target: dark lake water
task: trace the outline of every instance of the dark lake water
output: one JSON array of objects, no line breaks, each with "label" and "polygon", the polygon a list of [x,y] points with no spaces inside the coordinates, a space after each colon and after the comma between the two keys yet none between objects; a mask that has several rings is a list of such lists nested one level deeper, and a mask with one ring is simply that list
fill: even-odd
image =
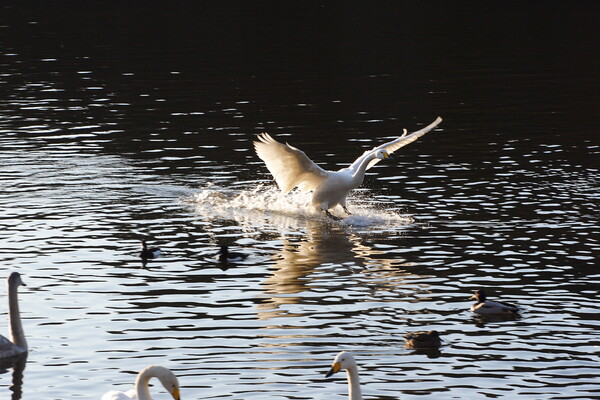
[{"label": "dark lake water", "polygon": [[[30,349],[25,367],[7,368],[0,378],[0,398],[31,400],[99,399],[110,388],[129,389],[138,370],[152,363],[167,366],[179,377],[183,399],[345,399],[345,375],[324,378],[335,355],[343,349],[355,353],[365,399],[600,399],[600,268],[600,184],[598,6],[593,2],[421,2],[168,2],[17,2],[0,4],[0,279],[18,270],[28,286],[20,289],[21,314]],[[347,166],[366,149],[430,123],[439,115],[445,119],[439,127],[369,171],[364,185],[348,199],[353,216],[336,223],[311,212],[304,193],[280,194],[251,143],[263,130],[304,150],[316,163],[330,170]],[[482,321],[468,311],[473,290],[480,288],[523,307],[520,319]],[[404,348],[405,332],[438,329],[444,342],[439,352],[425,354]],[[213,259],[222,243],[250,255],[244,262],[224,268]],[[137,256],[142,238],[162,248],[164,256],[143,265]],[[1,334],[8,336],[6,291],[0,290]],[[160,385],[153,385],[156,398],[169,398]]]}]

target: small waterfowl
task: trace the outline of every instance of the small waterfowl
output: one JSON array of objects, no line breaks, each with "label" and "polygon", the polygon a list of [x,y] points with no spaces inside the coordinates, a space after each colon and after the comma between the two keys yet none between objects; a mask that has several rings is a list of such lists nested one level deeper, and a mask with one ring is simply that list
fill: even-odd
[{"label": "small waterfowl", "polygon": [[411,332],[404,335],[406,342],[405,347],[409,349],[437,348],[441,346],[441,341],[440,336],[438,332],[434,330],[430,331],[425,331]]},{"label": "small waterfowl", "polygon": [[26,286],[18,272],[13,272],[7,279],[9,311],[9,338],[0,335],[0,358],[7,358],[22,354],[27,353],[28,348],[21,321],[18,300],[17,290],[19,286]]},{"label": "small waterfowl", "polygon": [[488,301],[486,293],[483,289],[477,289],[474,293],[470,299],[476,299],[476,303],[471,307],[471,311],[478,314],[483,315],[514,315],[518,313],[519,309],[516,305],[508,303],[495,301]]},{"label": "small waterfowl", "polygon": [[391,141],[366,151],[349,166],[336,171],[328,171],[315,164],[303,151],[288,144],[282,144],[266,133],[258,135],[258,140],[253,143],[258,156],[266,165],[281,191],[286,194],[296,187],[305,192],[313,191],[311,203],[313,208],[324,213],[329,217],[336,220],[342,219],[331,214],[329,210],[340,205],[347,215],[351,215],[346,204],[348,194],[363,183],[366,171],[382,160],[389,158],[390,154],[411,143],[433,129],[443,121],[439,116],[434,122],[423,128],[410,134],[405,129],[403,134]]},{"label": "small waterfowl", "polygon": [[353,356],[350,352],[342,351],[335,358],[331,368],[326,375],[327,378],[341,370],[346,370],[347,374],[348,388],[348,400],[362,400],[362,396],[358,372],[358,366]]},{"label": "small waterfowl", "polygon": [[242,261],[247,258],[248,255],[246,254],[241,253],[237,252],[230,252],[228,248],[228,246],[224,245],[219,248],[220,249],[218,257],[218,261],[223,264],[226,264],[230,262],[238,262]]},{"label": "small waterfowl", "polygon": [[126,392],[116,391],[113,390],[106,393],[102,396],[101,400],[152,400],[152,399],[149,389],[149,382],[151,378],[158,378],[164,387],[171,395],[176,400],[180,400],[180,393],[179,384],[176,376],[168,369],[164,367],[156,365],[152,365],[145,368],[137,375],[134,388]]},{"label": "small waterfowl", "polygon": [[146,240],[142,241],[142,249],[139,255],[142,260],[154,259],[160,256],[162,251],[158,248],[148,248],[147,245]]}]

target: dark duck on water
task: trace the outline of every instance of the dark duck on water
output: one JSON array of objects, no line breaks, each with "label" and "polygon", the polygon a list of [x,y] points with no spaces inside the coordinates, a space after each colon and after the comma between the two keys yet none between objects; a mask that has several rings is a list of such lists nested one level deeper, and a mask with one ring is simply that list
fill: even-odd
[{"label": "dark duck on water", "polygon": [[487,295],[483,289],[477,289],[474,293],[471,299],[476,299],[476,303],[471,307],[471,312],[482,315],[502,315],[506,316],[518,314],[519,309],[516,305],[509,303],[495,301],[491,301],[487,300]]},{"label": "dark duck on water", "polygon": [[146,240],[142,241],[142,249],[139,255],[142,260],[154,259],[160,256],[162,251],[158,248],[148,248],[146,241],[144,241]]},{"label": "dark duck on water", "polygon": [[223,264],[226,264],[230,262],[237,262],[242,261],[247,258],[247,255],[242,253],[236,252],[230,252],[228,248],[228,246],[224,245],[220,247],[220,249],[218,257],[218,261]]}]

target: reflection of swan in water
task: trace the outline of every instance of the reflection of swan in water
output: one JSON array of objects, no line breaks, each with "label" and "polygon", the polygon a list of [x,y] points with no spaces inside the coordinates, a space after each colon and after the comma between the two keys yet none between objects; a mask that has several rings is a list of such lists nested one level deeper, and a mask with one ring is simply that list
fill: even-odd
[{"label": "reflection of swan in water", "polygon": [[377,278],[379,286],[391,288],[399,284],[398,280],[407,274],[400,268],[408,264],[405,259],[386,257],[388,251],[375,249],[363,243],[363,238],[349,227],[325,223],[321,221],[306,220],[307,233],[296,240],[295,236],[284,237],[282,249],[275,257],[275,263],[270,268],[271,274],[262,284],[268,300],[258,304],[260,319],[269,319],[280,315],[279,307],[284,304],[295,304],[301,301],[300,297],[291,295],[309,291],[311,286],[318,284],[318,278],[312,276],[316,270],[325,268],[329,265],[343,265],[346,272],[351,273],[353,269],[358,268],[365,273]]},{"label": "reflection of swan in water", "polygon": [[266,133],[258,136],[259,141],[254,142],[256,153],[265,163],[283,193],[288,193],[296,187],[305,192],[313,191],[311,203],[314,208],[324,212],[327,216],[339,220],[328,211],[339,204],[347,214],[351,215],[346,206],[346,199],[350,191],[360,186],[364,180],[365,172],[381,160],[388,158],[390,154],[404,146],[411,143],[437,126],[442,120],[439,116],[434,122],[424,128],[408,135],[406,129],[403,135],[389,142],[366,151],[349,166],[336,171],[330,171],[324,170],[307,157],[304,152],[290,145],[278,142]]},{"label": "reflection of swan in water", "polygon": [[348,383],[348,400],[362,400],[362,397],[357,364],[353,356],[350,352],[342,351],[335,358],[331,368],[326,375],[327,378],[341,370],[346,370]]},{"label": "reflection of swan in water", "polygon": [[179,385],[177,378],[170,370],[164,367],[156,365],[152,365],[145,368],[138,373],[135,383],[135,388],[126,392],[110,391],[104,394],[101,400],[152,400],[148,386],[150,379],[155,377],[159,379],[162,384],[175,400],[180,400]]},{"label": "reflection of swan in water", "polygon": [[27,345],[21,321],[18,300],[17,290],[19,286],[26,286],[22,280],[20,275],[18,272],[14,272],[7,278],[8,290],[9,314],[10,328],[9,330],[10,340],[1,335],[0,336],[0,358],[12,357],[27,352]]},{"label": "reflection of swan in water", "polygon": [[11,400],[17,400],[21,399],[22,395],[23,377],[23,373],[26,365],[27,357],[27,353],[23,353],[9,358],[4,358],[0,360],[0,373],[6,373],[9,368],[13,368],[12,383],[10,390],[12,391]]}]

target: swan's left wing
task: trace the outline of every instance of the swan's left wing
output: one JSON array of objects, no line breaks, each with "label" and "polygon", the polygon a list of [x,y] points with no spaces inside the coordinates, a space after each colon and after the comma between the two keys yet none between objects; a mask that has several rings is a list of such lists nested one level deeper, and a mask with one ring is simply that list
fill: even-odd
[{"label": "swan's left wing", "polygon": [[287,193],[297,186],[304,191],[314,190],[328,177],[328,172],[321,168],[308,158],[304,152],[288,144],[283,144],[277,141],[265,132],[258,136],[259,141],[255,141],[254,144],[257,155],[263,160],[277,183],[282,192]]},{"label": "swan's left wing", "polygon": [[[442,118],[438,117],[434,122],[423,128],[410,134],[407,134],[406,129],[403,135],[394,140],[364,152],[349,168],[355,171],[367,156],[368,157],[373,153],[378,151],[384,149],[390,154],[403,147],[413,142],[430,131],[442,122]],[[368,163],[367,170],[373,166],[378,162],[382,160],[375,158]]]},{"label": "swan's left wing", "polygon": [[26,350],[16,345],[11,341],[4,336],[0,335],[0,358],[6,358],[25,353]]}]

